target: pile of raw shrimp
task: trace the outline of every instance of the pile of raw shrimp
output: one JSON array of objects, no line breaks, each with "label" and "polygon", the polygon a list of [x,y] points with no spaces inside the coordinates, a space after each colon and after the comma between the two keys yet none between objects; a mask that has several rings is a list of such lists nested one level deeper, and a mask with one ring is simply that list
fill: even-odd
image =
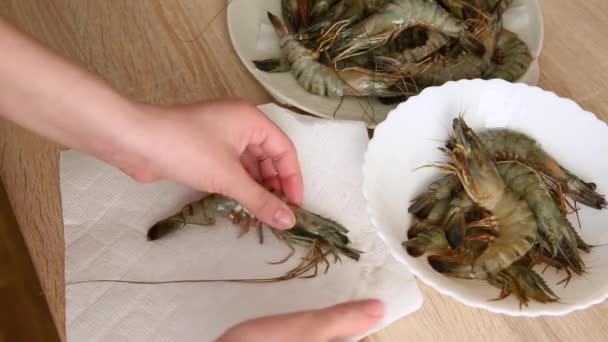
[{"label": "pile of raw shrimp", "polygon": [[378,98],[385,103],[392,103],[417,94],[427,86],[437,86],[452,80],[483,78],[488,79],[499,78],[512,82],[518,80],[527,70],[532,60],[528,46],[514,33],[502,28],[502,16],[513,0],[282,0],[282,20],[278,15],[267,13],[278,37],[282,53],[280,57],[254,62],[258,69],[268,72],[290,72],[300,85],[312,94],[331,97],[353,96]]},{"label": "pile of raw shrimp", "polygon": [[576,202],[600,210],[607,207],[605,198],[596,192],[596,184],[583,181],[552,158],[533,138],[519,132],[507,129],[493,129],[477,132],[468,127],[462,117],[453,120],[453,133],[445,146],[440,148],[450,161],[427,166],[440,169],[444,175],[412,200],[409,211],[414,217],[414,223],[408,230],[408,240],[402,244],[410,256],[418,257],[428,253],[428,262],[435,271],[451,277],[486,281],[501,290],[498,300],[514,294],[522,307],[531,299],[544,304],[560,300],[533,267],[542,265],[564,271],[566,276],[560,283],[567,285],[573,275],[582,276],[586,271],[586,266],[581,257],[581,253],[589,253],[594,246],[585,243],[566,216],[576,210]]}]

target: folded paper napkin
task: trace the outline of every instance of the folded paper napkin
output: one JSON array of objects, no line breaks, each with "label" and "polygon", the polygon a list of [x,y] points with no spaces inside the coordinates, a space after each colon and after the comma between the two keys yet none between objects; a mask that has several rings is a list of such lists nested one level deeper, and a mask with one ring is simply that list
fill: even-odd
[{"label": "folded paper napkin", "polygon": [[[294,140],[304,178],[304,208],[340,222],[347,228],[354,247],[365,252],[358,263],[343,257],[342,263],[332,264],[328,272],[311,279],[295,279],[278,283],[249,284],[237,283],[191,283],[151,285],[116,283],[87,283],[66,285],[66,321],[68,341],[212,341],[234,324],[254,317],[325,307],[344,301],[367,298],[379,298],[385,302],[387,309],[385,319],[369,333],[383,328],[397,319],[418,309],[423,301],[413,276],[390,256],[369,222],[361,190],[363,157],[368,141],[365,126],[357,122],[340,122],[301,116],[270,103],[259,108]],[[75,151],[61,153],[61,185],[65,230],[66,256],[66,283],[85,280],[112,279],[151,281],[189,279],[262,278],[280,276],[296,264],[302,255],[300,251],[284,264],[274,265],[266,263],[283,259],[290,250],[267,231],[262,245],[253,231],[237,239],[238,229],[223,219],[212,227],[189,226],[163,239],[151,242],[146,240],[147,229],[156,222],[180,210],[182,206],[201,197],[201,193],[172,182],[138,184],[115,168]]]}]

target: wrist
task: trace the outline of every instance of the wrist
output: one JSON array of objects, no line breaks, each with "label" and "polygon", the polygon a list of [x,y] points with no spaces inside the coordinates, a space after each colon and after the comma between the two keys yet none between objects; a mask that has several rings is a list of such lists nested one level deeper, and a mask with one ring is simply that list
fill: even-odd
[{"label": "wrist", "polygon": [[[84,151],[120,169],[137,180],[150,178],[152,176],[144,176],[151,173],[151,164],[147,152],[153,143],[157,117],[149,110],[150,106],[127,100],[123,100],[104,110],[107,118],[106,122],[102,124],[103,130],[94,129],[97,135],[94,139],[86,139],[86,145],[82,147]],[[103,116],[93,115],[97,117]]]}]

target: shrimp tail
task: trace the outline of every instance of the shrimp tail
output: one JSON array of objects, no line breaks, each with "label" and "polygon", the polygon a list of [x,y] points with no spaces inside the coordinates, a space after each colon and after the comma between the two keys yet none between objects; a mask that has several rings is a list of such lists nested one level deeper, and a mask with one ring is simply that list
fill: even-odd
[{"label": "shrimp tail", "polygon": [[536,296],[530,296],[534,299],[540,302],[551,302],[556,300],[557,296],[546,283],[542,277],[537,273],[531,269],[528,269],[521,267],[528,275],[528,276],[532,281],[531,283],[536,285],[532,287],[538,291]]},{"label": "shrimp tail", "polygon": [[427,252],[431,252],[441,250],[447,247],[448,245],[443,228],[435,227],[420,232],[417,236],[402,243],[402,245],[411,256],[418,257]]},{"label": "shrimp tail", "polygon": [[276,32],[280,34],[285,35],[289,34],[289,31],[287,27],[280,18],[270,12],[266,12],[269,20],[273,26]]},{"label": "shrimp tail", "polygon": [[530,298],[541,303],[557,302],[558,298],[545,282],[542,277],[531,269],[527,268],[520,264],[515,264],[494,276],[488,279],[489,283],[497,287],[502,288],[502,292],[500,297],[495,300],[503,299],[512,293],[517,297],[520,302],[520,307],[527,304]]},{"label": "shrimp tail", "polygon": [[426,191],[428,192],[424,192],[412,200],[412,202],[408,209],[409,213],[419,218],[423,218],[427,216],[429,212],[436,200],[436,199],[433,193]]},{"label": "shrimp tail", "polygon": [[430,255],[427,259],[431,267],[436,271],[442,274],[457,278],[468,279],[475,279],[472,266],[470,264],[464,263],[457,258],[448,256],[436,255]]},{"label": "shrimp tail", "polygon": [[417,238],[410,239],[402,243],[402,245],[406,250],[409,255],[413,257],[418,257],[424,254],[426,250],[426,246],[422,243],[419,237],[415,237]]},{"label": "shrimp tail", "polygon": [[449,212],[445,222],[444,227],[446,231],[446,237],[449,244],[451,248],[456,248],[462,244],[466,232],[465,225],[465,215],[463,210],[457,209]]},{"label": "shrimp tail", "polygon": [[258,69],[262,71],[274,73],[286,72],[291,70],[290,64],[287,58],[272,58],[263,60],[256,61],[252,61]]}]

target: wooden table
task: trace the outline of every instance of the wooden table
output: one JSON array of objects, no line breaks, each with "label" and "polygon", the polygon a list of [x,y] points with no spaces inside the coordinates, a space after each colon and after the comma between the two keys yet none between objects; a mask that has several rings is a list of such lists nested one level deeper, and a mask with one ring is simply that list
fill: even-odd
[{"label": "wooden table", "polygon": [[[137,99],[155,103],[176,103],[226,96],[242,96],[258,103],[270,102],[270,97],[256,82],[241,64],[230,45],[224,11],[197,40],[191,41],[225,5],[225,0],[118,0],[104,1],[82,0],[5,0],[0,3],[0,14],[25,31],[35,36],[67,57],[107,80],[119,91]],[[64,246],[58,175],[58,158],[60,147],[7,123],[0,123],[0,138],[2,143],[0,167],[9,197],[21,227],[46,297],[60,333],[64,337]],[[571,1],[567,0],[541,0],[545,21],[545,42],[540,62],[542,70],[540,86],[572,99],[604,120],[608,119],[608,60],[608,41],[606,37],[608,18],[608,0]],[[466,307],[420,284],[425,296],[424,306],[417,312],[400,320],[373,337],[372,341],[454,341],[492,338],[496,340],[563,340],[608,340],[608,325],[603,323],[608,315],[608,302],[562,318],[510,318]]]}]

